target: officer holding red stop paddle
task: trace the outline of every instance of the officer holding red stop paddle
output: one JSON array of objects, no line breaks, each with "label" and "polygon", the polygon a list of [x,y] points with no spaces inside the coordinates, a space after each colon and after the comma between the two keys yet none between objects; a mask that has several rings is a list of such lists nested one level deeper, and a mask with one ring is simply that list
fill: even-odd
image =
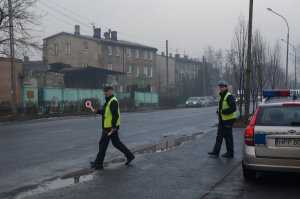
[{"label": "officer holding red stop paddle", "polygon": [[119,103],[117,99],[113,94],[113,86],[106,84],[104,88],[105,99],[106,101],[102,109],[95,109],[91,106],[90,102],[86,102],[86,106],[91,109],[92,112],[102,115],[102,135],[99,144],[99,151],[96,158],[94,162],[90,162],[92,168],[99,169],[103,169],[103,163],[105,156],[106,151],[110,140],[111,140],[113,145],[124,154],[127,159],[124,165],[129,165],[130,163],[135,157],[131,151],[121,142],[118,135],[118,131],[121,123],[120,118],[120,114]]}]

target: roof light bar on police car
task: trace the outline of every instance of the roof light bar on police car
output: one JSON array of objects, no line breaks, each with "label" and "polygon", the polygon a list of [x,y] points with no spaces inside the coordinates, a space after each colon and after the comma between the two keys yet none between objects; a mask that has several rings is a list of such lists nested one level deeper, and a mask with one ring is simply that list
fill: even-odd
[{"label": "roof light bar on police car", "polygon": [[295,90],[285,89],[281,89],[279,90],[264,90],[263,92],[263,96],[264,98],[277,97],[289,97],[300,96],[300,90]]}]

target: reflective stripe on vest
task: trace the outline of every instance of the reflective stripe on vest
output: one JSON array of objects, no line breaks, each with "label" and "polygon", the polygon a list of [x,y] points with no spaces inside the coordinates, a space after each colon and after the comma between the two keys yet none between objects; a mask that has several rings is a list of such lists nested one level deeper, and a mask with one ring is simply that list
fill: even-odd
[{"label": "reflective stripe on vest", "polygon": [[[118,99],[117,101],[116,97],[112,97],[108,103],[107,104],[106,109],[105,107],[104,122],[104,128],[111,128],[112,126],[112,114],[110,108],[111,102],[114,100],[118,102]],[[120,115],[119,104],[118,106],[118,111],[119,117],[118,117],[116,126],[120,126]]]},{"label": "reflective stripe on vest", "polygon": [[[222,120],[224,121],[232,119],[235,119],[236,118],[236,114],[234,111],[233,113],[227,114],[223,114],[221,113]],[[223,101],[222,106],[222,110],[229,108],[229,104],[227,103],[227,99],[230,94],[231,96],[231,93],[227,92],[227,93],[224,98]],[[219,110],[219,105],[218,108]],[[219,102],[220,104],[220,101]]]}]

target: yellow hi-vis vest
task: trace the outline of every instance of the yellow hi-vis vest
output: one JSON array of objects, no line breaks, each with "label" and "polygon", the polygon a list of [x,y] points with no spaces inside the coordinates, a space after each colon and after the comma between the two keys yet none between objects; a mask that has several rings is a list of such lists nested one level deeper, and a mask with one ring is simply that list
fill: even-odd
[{"label": "yellow hi-vis vest", "polygon": [[[118,102],[119,101],[115,98],[117,97],[112,97],[108,103],[107,104],[106,109],[105,107],[104,120],[104,128],[111,128],[112,126],[112,114],[110,108],[111,102],[114,101],[114,100]],[[116,126],[120,126],[120,115],[119,104],[118,106],[118,111],[119,117],[118,117]]]},{"label": "yellow hi-vis vest", "polygon": [[[230,120],[230,119],[234,119],[236,118],[236,114],[235,112],[228,114],[222,114],[222,111],[221,113],[221,117],[223,121]],[[227,103],[227,99],[230,94],[231,96],[231,93],[227,92],[227,93],[224,98],[223,101],[222,105],[222,109],[221,112],[224,108],[225,109],[229,108],[229,104]],[[218,108],[219,110],[219,105]],[[220,104],[220,101],[219,102]]]}]

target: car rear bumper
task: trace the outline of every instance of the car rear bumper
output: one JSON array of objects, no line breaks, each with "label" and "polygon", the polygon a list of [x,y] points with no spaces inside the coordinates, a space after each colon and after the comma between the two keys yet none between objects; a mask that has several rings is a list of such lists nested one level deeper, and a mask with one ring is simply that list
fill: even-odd
[{"label": "car rear bumper", "polygon": [[255,148],[252,146],[248,146],[244,144],[243,149],[243,163],[246,168],[251,170],[262,171],[269,171],[290,172],[300,172],[300,159],[286,159],[266,158],[256,157],[255,152]]}]

